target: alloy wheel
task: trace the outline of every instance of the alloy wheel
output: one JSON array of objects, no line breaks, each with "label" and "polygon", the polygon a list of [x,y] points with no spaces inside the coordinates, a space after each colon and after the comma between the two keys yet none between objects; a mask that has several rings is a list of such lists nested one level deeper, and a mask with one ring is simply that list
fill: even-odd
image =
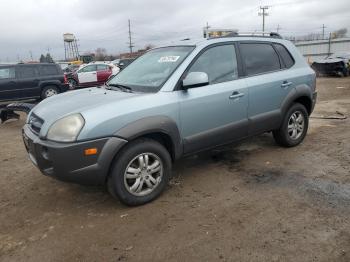
[{"label": "alloy wheel", "polygon": [[128,192],[136,196],[144,196],[149,194],[155,190],[160,183],[163,175],[163,164],[161,159],[156,155],[152,153],[142,153],[131,160],[128,165],[124,173],[124,183],[126,188]]}]

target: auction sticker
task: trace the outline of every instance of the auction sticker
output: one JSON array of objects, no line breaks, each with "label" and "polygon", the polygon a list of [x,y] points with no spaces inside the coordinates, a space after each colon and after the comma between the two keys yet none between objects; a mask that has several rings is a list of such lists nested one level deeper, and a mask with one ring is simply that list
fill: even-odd
[{"label": "auction sticker", "polygon": [[158,61],[160,63],[173,63],[177,61],[180,57],[181,56],[163,56],[165,57],[161,57]]}]

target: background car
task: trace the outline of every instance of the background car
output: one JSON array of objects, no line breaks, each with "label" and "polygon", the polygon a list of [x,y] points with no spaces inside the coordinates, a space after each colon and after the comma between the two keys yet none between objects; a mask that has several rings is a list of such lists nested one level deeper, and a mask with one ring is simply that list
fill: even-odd
[{"label": "background car", "polygon": [[36,64],[24,64],[4,65],[0,66],[0,102],[9,101],[14,101],[34,99],[44,99],[51,96],[68,90],[68,84],[63,72],[58,64],[50,63],[38,63]]},{"label": "background car", "polygon": [[77,70],[71,73],[67,74],[67,80],[69,84],[69,89],[74,89],[80,87],[89,87],[102,85],[108,80],[110,76],[119,73],[120,69],[112,64],[100,63],[88,63],[90,64],[83,65]]},{"label": "background car", "polygon": [[327,58],[316,61],[311,65],[318,75],[329,75],[344,76],[348,76],[350,72],[350,52],[348,53],[336,53],[332,55],[327,57]]},{"label": "background car", "polygon": [[118,63],[117,61],[116,64],[120,69],[121,70],[122,70],[132,63],[135,59],[133,58],[129,58],[125,59],[119,59]]}]

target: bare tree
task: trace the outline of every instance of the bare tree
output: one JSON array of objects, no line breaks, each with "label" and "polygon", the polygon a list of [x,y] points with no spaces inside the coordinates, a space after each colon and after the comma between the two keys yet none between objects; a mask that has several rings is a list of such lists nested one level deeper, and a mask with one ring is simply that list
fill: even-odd
[{"label": "bare tree", "polygon": [[105,48],[97,48],[95,51],[95,61],[104,61],[107,55],[107,52]]}]

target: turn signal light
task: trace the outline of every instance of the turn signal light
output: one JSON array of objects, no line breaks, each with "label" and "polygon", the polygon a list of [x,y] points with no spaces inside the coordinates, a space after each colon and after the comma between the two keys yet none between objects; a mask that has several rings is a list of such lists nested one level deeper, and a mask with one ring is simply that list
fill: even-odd
[{"label": "turn signal light", "polygon": [[97,148],[88,148],[90,149],[85,149],[84,153],[85,153],[86,156],[91,155],[96,155],[98,151]]}]

